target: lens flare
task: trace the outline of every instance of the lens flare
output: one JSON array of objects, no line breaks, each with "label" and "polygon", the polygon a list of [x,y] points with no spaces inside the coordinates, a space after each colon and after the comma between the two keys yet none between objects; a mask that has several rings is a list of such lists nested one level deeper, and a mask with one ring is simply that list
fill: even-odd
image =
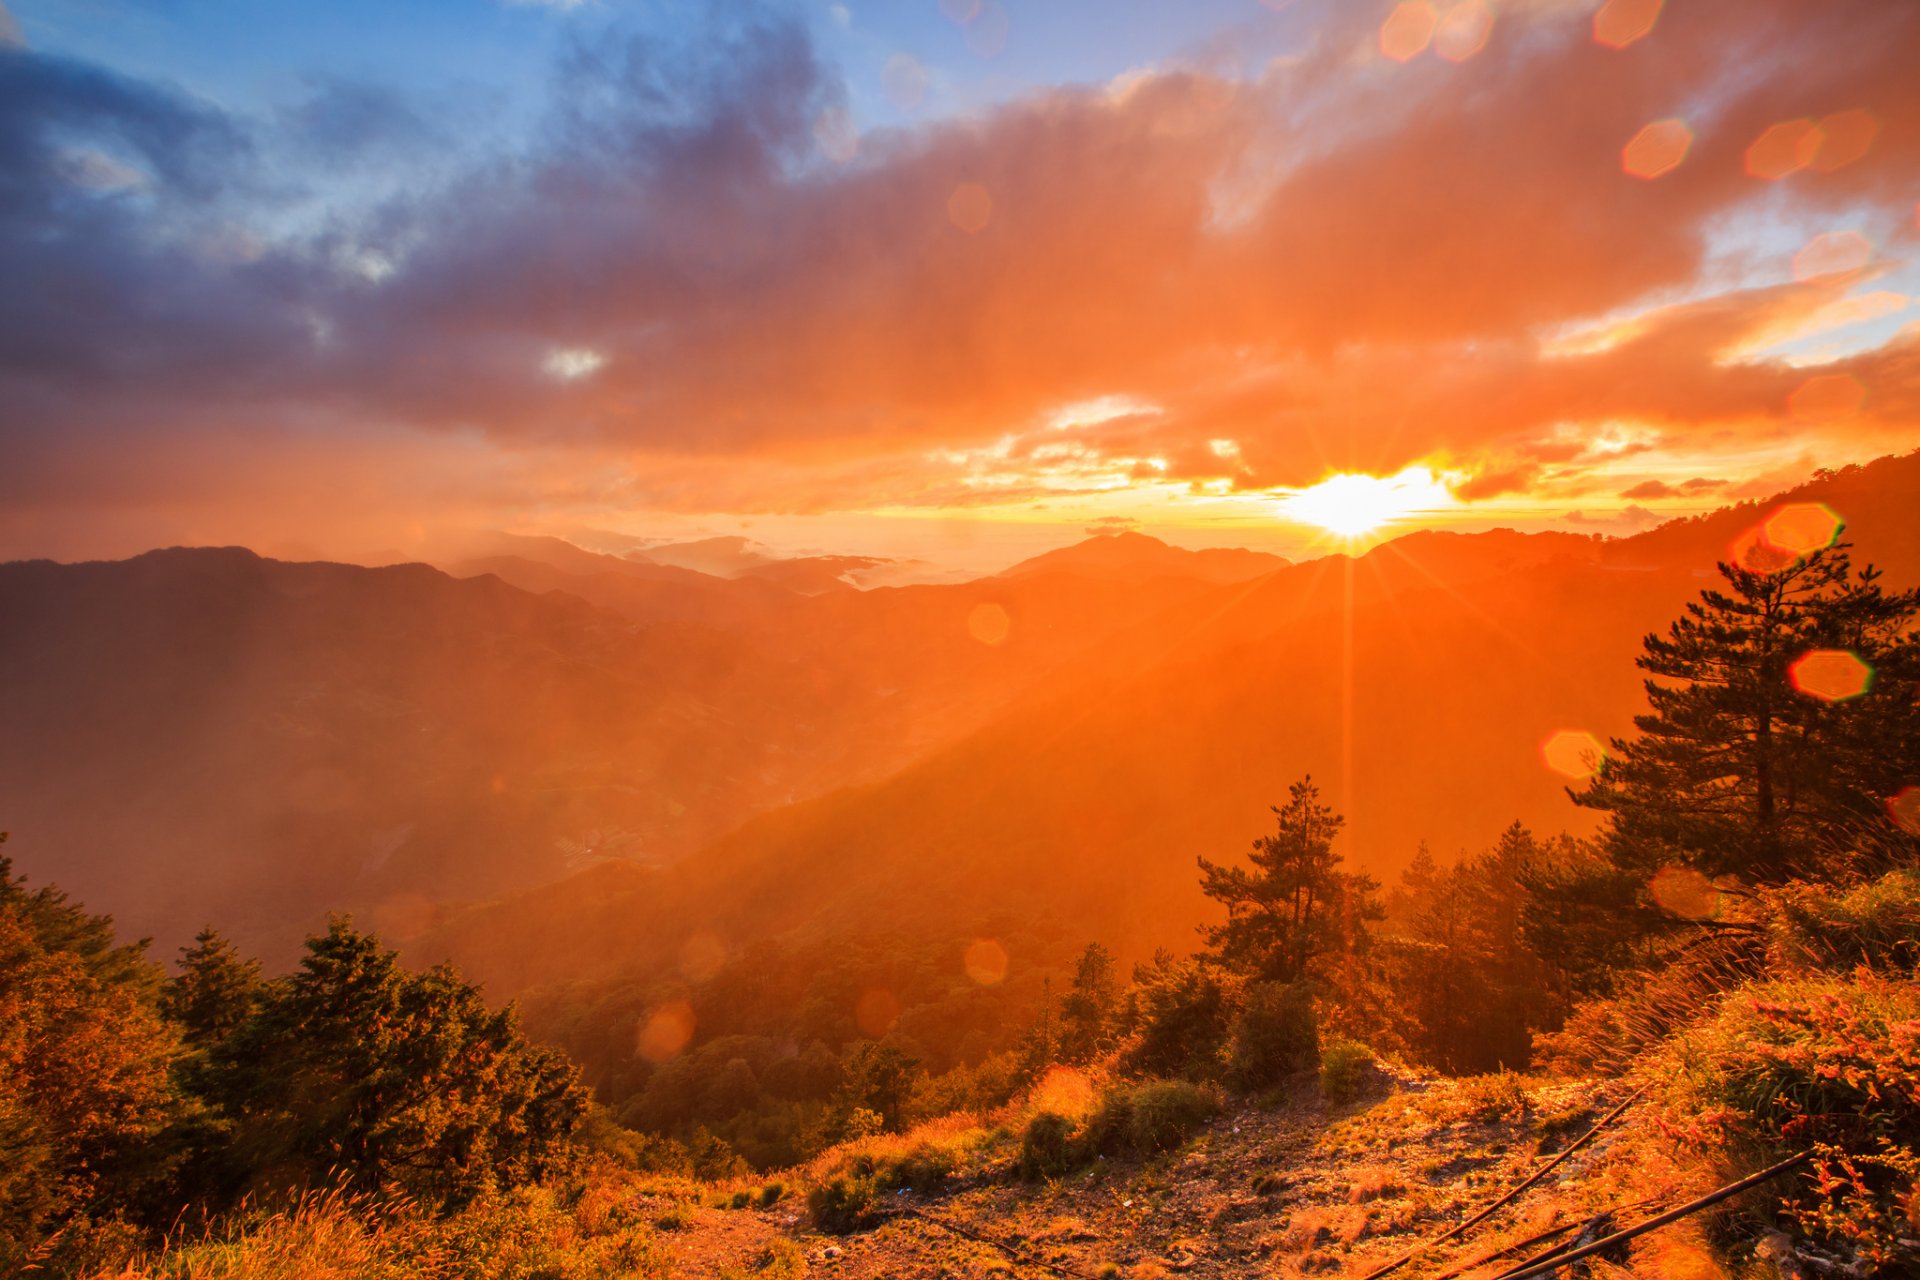
[{"label": "lens flare", "polygon": [[963,967],[968,977],[979,986],[992,986],[998,984],[1005,979],[1008,969],[1008,956],[1003,946],[994,939],[975,939],[966,949],[963,960]]},{"label": "lens flare", "polygon": [[1584,780],[1593,776],[1599,769],[1605,758],[1605,748],[1596,736],[1589,732],[1577,730],[1561,730],[1550,736],[1541,746],[1542,757],[1548,768],[1572,780]]},{"label": "lens flare", "polygon": [[966,625],[969,635],[978,642],[990,646],[997,646],[1005,642],[1011,632],[1011,618],[1004,606],[991,602],[984,602],[974,605],[967,617]]},{"label": "lens flare", "polygon": [[1811,650],[1794,662],[1789,672],[1792,685],[1801,692],[1828,702],[1839,702],[1862,696],[1871,690],[1874,673],[1872,666],[1850,651],[1841,649]]},{"label": "lens flare", "polygon": [[885,1036],[899,1018],[902,1004],[892,991],[884,988],[873,988],[865,991],[858,997],[854,1011],[856,1025],[864,1035],[876,1040]]},{"label": "lens flare", "polygon": [[666,1062],[679,1055],[691,1041],[696,1026],[693,1008],[686,1001],[673,1001],[654,1009],[639,1030],[636,1048],[638,1055],[654,1063]]},{"label": "lens flare", "polygon": [[1803,558],[1832,545],[1841,530],[1842,520],[1832,509],[1821,503],[1796,503],[1785,505],[1767,519],[1763,527],[1766,540],[1775,547],[1798,558]]},{"label": "lens flare", "polygon": [[1678,167],[1685,159],[1693,140],[1693,130],[1679,118],[1669,118],[1648,123],[1623,147],[1621,158],[1622,170],[1631,176],[1649,181],[1660,177]]}]

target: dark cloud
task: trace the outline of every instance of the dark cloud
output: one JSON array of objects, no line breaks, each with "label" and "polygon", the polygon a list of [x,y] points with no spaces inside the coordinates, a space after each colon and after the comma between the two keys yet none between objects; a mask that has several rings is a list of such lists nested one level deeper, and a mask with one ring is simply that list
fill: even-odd
[{"label": "dark cloud", "polygon": [[[1633,420],[1654,436],[1613,446],[1612,459],[1665,441],[1801,431],[1786,406],[1808,371],[1724,353],[1844,292],[1852,280],[1742,290],[1656,307],[1705,290],[1710,229],[1763,197],[1780,217],[1867,210],[1896,247],[1911,243],[1911,182],[1920,169],[1920,10],[1859,0],[1816,6],[1728,1],[1671,7],[1653,36],[1621,53],[1592,43],[1583,13],[1504,13],[1486,52],[1463,65],[1355,59],[1378,15],[1339,5],[1313,52],[1253,83],[1171,70],[1112,89],[1043,90],[980,116],[867,137],[850,163],[823,156],[814,127],[846,97],[791,13],[732,6],[679,42],[602,30],[581,38],[555,66],[556,112],[531,147],[301,222],[299,174],[363,175],[446,146],[446,134],[415,104],[380,86],[327,81],[271,121],[243,122],[169,88],[13,48],[0,58],[0,441],[46,484],[95,437],[157,450],[227,430],[308,438],[341,425],[486,438],[502,449],[595,448],[627,469],[602,487],[643,503],[722,510],[820,510],[888,502],[969,504],[1051,489],[1032,475],[983,491],[929,450],[969,451],[1013,432],[1007,463],[1037,468],[1053,441],[1038,426],[1059,404],[1124,392],[1159,408],[1073,431],[1080,466],[1249,487],[1308,484],[1332,467],[1387,471],[1442,455],[1470,474],[1463,497],[1495,497],[1603,461],[1563,428]],[[1864,107],[1882,121],[1878,142],[1861,162],[1769,189],[1742,172],[1742,150],[1771,120]],[[1909,336],[1834,366],[1869,390],[1846,430],[1895,434],[1920,420],[1920,340]],[[1646,120],[1680,113],[1698,134],[1685,165],[1651,183],[1620,173],[1619,147]],[[1542,335],[1638,306],[1641,321],[1609,343],[1555,354]],[[971,212],[949,216],[962,183]]]}]

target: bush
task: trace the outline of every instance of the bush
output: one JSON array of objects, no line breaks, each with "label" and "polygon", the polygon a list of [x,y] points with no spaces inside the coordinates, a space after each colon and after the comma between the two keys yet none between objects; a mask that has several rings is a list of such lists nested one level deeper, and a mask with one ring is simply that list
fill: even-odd
[{"label": "bush", "polygon": [[1151,965],[1135,969],[1136,986],[1129,992],[1119,1063],[1121,1071],[1134,1075],[1207,1077],[1216,1073],[1229,1031],[1235,999],[1234,979],[1192,958],[1176,959],[1162,952]]},{"label": "bush", "polygon": [[1893,1267],[1912,1257],[1900,1242],[1913,1236],[1920,1189],[1920,989],[1909,977],[1887,977],[1863,970],[1848,978],[1834,976],[1752,985],[1727,1000],[1716,1018],[1677,1045],[1681,1078],[1691,1087],[1674,1100],[1682,1113],[1706,1115],[1711,1123],[1693,1130],[1702,1139],[1785,1150],[1812,1147],[1817,1159],[1788,1202],[1788,1211],[1808,1233],[1850,1252],[1871,1267]]},{"label": "bush", "polygon": [[1773,971],[1812,970],[1846,971],[1858,966],[1908,973],[1920,966],[1920,869],[1906,869],[1844,890],[1796,881],[1766,892],[1762,900],[1767,918]]},{"label": "bush", "polygon": [[1336,1041],[1323,1052],[1320,1073],[1321,1090],[1327,1101],[1336,1105],[1345,1105],[1358,1098],[1366,1077],[1375,1060],[1372,1050],[1363,1044],[1351,1041]]},{"label": "bush", "polygon": [[1229,1047],[1229,1068],[1234,1082],[1247,1089],[1268,1087],[1298,1072],[1315,1069],[1320,1061],[1318,1026],[1311,990],[1304,984],[1257,983],[1248,988],[1245,1001],[1233,1025]]},{"label": "bush", "polygon": [[845,1235],[861,1229],[870,1220],[874,1189],[871,1177],[848,1177],[842,1176],[810,1189],[807,1201],[808,1216],[814,1228],[830,1234]]},{"label": "bush", "polygon": [[1115,1086],[1106,1092],[1087,1124],[1086,1141],[1091,1152],[1112,1156],[1142,1157],[1176,1149],[1217,1114],[1222,1100],[1215,1089],[1175,1080],[1149,1080],[1138,1084]]},{"label": "bush", "polygon": [[1058,1114],[1042,1111],[1031,1118],[1023,1134],[1019,1164],[1020,1176],[1028,1180],[1059,1176],[1073,1166],[1071,1143],[1073,1123]]},{"label": "bush", "polygon": [[1502,1071],[1463,1079],[1457,1083],[1455,1095],[1456,1114],[1459,1119],[1474,1123],[1490,1123],[1509,1118],[1518,1118],[1531,1108],[1531,1098],[1525,1087],[1522,1077],[1515,1073]]}]

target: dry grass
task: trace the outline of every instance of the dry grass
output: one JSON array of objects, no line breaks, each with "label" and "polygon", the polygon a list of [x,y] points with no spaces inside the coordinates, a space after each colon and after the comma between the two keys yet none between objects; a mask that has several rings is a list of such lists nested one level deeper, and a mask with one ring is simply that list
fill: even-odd
[{"label": "dry grass", "polygon": [[157,1249],[141,1252],[90,1273],[85,1280],[530,1280],[610,1280],[620,1277],[667,1277],[672,1267],[639,1214],[631,1188],[601,1177],[567,1187],[538,1187],[482,1199],[447,1218],[424,1214],[403,1203],[315,1191],[279,1208],[252,1206],[200,1230],[178,1232]]}]

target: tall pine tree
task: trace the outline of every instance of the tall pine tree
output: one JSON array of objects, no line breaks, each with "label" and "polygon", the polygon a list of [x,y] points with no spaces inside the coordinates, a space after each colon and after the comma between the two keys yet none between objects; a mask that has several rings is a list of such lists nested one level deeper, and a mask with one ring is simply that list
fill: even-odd
[{"label": "tall pine tree", "polygon": [[[1638,665],[1651,674],[1645,685],[1650,711],[1636,718],[1638,737],[1614,740],[1607,759],[1575,803],[1607,813],[1606,853],[1620,872],[1645,877],[1669,863],[1689,866],[1708,876],[1763,882],[1819,872],[1826,860],[1864,838],[1884,840],[1896,834],[1885,820],[1885,802],[1920,771],[1920,648],[1914,634],[1920,591],[1887,592],[1872,567],[1854,572],[1845,542],[1774,567],[1718,566],[1726,588],[1706,590],[1663,635],[1647,635]],[[1795,664],[1818,651],[1843,651],[1872,673],[1861,691],[1829,690],[1827,696],[1795,685]]]}]

